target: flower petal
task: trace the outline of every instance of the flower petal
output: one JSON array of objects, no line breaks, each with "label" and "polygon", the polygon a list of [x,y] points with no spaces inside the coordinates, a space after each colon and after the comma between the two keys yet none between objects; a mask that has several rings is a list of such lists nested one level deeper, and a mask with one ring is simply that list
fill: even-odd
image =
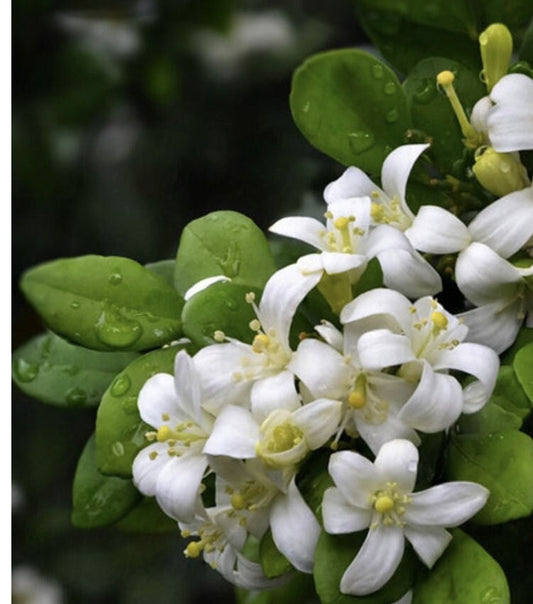
[{"label": "flower petal", "polygon": [[468,228],[460,219],[450,212],[437,206],[421,206],[411,226],[405,233],[414,248],[423,252],[442,254],[453,253],[464,249],[470,242],[472,238]]},{"label": "flower petal", "polygon": [[326,273],[331,275],[345,272],[365,267],[368,260],[367,255],[356,254],[352,254],[337,252],[323,252],[321,256],[323,268]]},{"label": "flower petal", "polygon": [[366,538],[356,557],[343,574],[340,585],[341,593],[361,596],[369,594],[379,589],[392,577],[402,558],[404,549],[404,539],[403,530],[396,526],[379,526],[374,529],[370,529]]},{"label": "flower petal", "polygon": [[338,351],[342,353],[343,349],[343,333],[337,329],[334,325],[326,321],[321,324],[315,326],[315,330],[322,338],[325,342],[334,348]]},{"label": "flower petal", "polygon": [[337,179],[326,186],[323,195],[325,200],[328,204],[340,199],[344,199],[353,197],[370,196],[376,190],[384,196],[384,192],[376,186],[364,172],[358,168],[352,166],[347,168],[343,174]]},{"label": "flower petal", "polygon": [[[387,156],[383,164],[381,175],[381,181],[384,190],[391,199],[395,197],[403,203],[404,207],[408,209],[405,203],[405,194],[407,181],[415,163],[420,156],[429,146],[429,144],[407,144],[396,148]],[[411,215],[413,214],[408,210]]]},{"label": "flower petal", "polygon": [[341,418],[342,404],[339,400],[319,399],[300,408],[292,413],[292,422],[302,429],[309,449],[314,450],[321,446],[336,432]]},{"label": "flower petal", "polygon": [[377,288],[366,292],[358,296],[351,302],[345,306],[341,312],[340,318],[342,323],[347,323],[378,315],[383,319],[382,327],[390,329],[393,331],[403,331],[407,332],[411,329],[412,317],[410,311],[411,303],[408,298],[395,290],[383,288]]},{"label": "flower petal", "polygon": [[421,441],[415,430],[406,424],[390,411],[389,411],[387,419],[381,423],[376,423],[372,421],[366,421],[364,417],[364,413],[355,413],[356,428],[362,438],[374,454],[376,455],[384,444],[394,439],[403,439],[408,440],[418,447]]},{"label": "flower petal", "polygon": [[210,455],[223,455],[239,459],[245,459],[255,457],[255,445],[259,439],[259,427],[249,410],[232,405],[228,405],[222,409],[216,420],[211,434],[204,447],[203,452]]},{"label": "flower petal", "polygon": [[149,425],[158,428],[164,423],[163,415],[167,415],[172,418],[176,418],[179,410],[179,405],[174,385],[174,377],[168,374],[161,373],[153,376],[147,380],[141,389],[138,398],[138,407],[141,418]]},{"label": "flower petal", "polygon": [[187,416],[199,423],[201,422],[201,409],[200,386],[196,373],[192,359],[185,350],[180,350],[175,358],[174,367],[174,375],[175,389],[180,407]]},{"label": "flower petal", "polygon": [[367,370],[375,370],[396,365],[400,365],[415,359],[410,340],[406,336],[393,333],[386,329],[377,329],[362,334],[359,339],[358,344],[358,354],[361,367]]},{"label": "flower petal", "polygon": [[364,509],[371,509],[371,505],[369,502],[369,497],[379,486],[379,477],[371,461],[363,456],[352,451],[341,451],[331,455],[328,467],[328,471],[337,487],[345,499],[352,505]]},{"label": "flower petal", "polygon": [[314,554],[320,531],[320,527],[314,515],[309,508],[298,490],[294,478],[289,485],[287,494],[280,493],[276,498],[272,506],[270,514],[270,521],[273,539],[278,549],[293,565],[296,569],[306,573],[311,573],[314,565]]},{"label": "flower petal", "polygon": [[414,249],[410,251],[403,249],[381,251],[377,257],[383,271],[383,283],[388,287],[396,290],[411,298],[418,298],[422,296],[435,294],[442,290],[442,281],[437,271],[419,254]]},{"label": "flower petal", "polygon": [[251,396],[251,409],[254,417],[258,423],[262,423],[272,411],[277,409],[294,410],[300,408],[300,400],[296,390],[294,374],[289,371],[283,371],[276,375],[267,377],[256,381],[252,387]]},{"label": "flower petal", "polygon": [[469,225],[469,229],[474,239],[488,246],[503,258],[507,258],[519,250],[533,235],[533,187],[526,188],[509,194],[492,203],[479,213]]},{"label": "flower petal", "polygon": [[132,467],[133,481],[138,490],[146,496],[154,496],[156,492],[156,486],[159,475],[163,468],[169,460],[167,453],[167,444],[156,442],[142,449],[134,459]]},{"label": "flower petal", "polygon": [[308,217],[287,217],[279,220],[272,225],[268,230],[279,235],[290,237],[304,242],[319,250],[326,250],[327,246],[324,238],[324,234],[326,230],[324,224],[314,218]]},{"label": "flower petal", "polygon": [[410,542],[418,555],[424,563],[430,568],[433,566],[436,561],[442,554],[451,540],[453,536],[442,527],[426,526],[420,528],[415,526],[407,526],[405,529],[405,536]]},{"label": "flower petal", "polygon": [[481,485],[473,482],[457,481],[440,484],[427,489],[410,495],[411,501],[406,507],[404,519],[409,525],[453,527],[460,525],[477,513],[485,504],[489,495],[489,491]]},{"label": "flower petal", "polygon": [[344,534],[359,531],[368,528],[372,520],[373,509],[364,509],[354,506],[344,498],[339,489],[333,487],[327,489],[324,493],[322,504],[322,514],[325,531],[331,534]]},{"label": "flower petal", "polygon": [[409,493],[413,490],[416,479],[419,455],[416,447],[412,442],[402,439],[395,439],[384,444],[381,448],[376,457],[374,465],[379,474],[382,483],[391,482],[398,483],[400,490],[405,493]]}]

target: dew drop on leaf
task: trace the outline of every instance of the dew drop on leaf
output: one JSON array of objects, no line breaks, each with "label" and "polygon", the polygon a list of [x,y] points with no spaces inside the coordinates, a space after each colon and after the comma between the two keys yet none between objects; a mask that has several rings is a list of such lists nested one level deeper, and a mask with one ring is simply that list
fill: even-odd
[{"label": "dew drop on leaf", "polygon": [[394,81],[390,81],[385,84],[383,91],[386,95],[390,96],[394,94],[396,90],[396,87]]},{"label": "dew drop on leaf", "polygon": [[374,144],[374,136],[369,132],[360,131],[356,132],[352,132],[348,134],[349,138],[349,145],[352,151],[357,154],[361,153],[371,148]]},{"label": "dew drop on leaf", "polygon": [[372,76],[376,79],[382,79],[384,75],[384,69],[382,65],[378,63],[376,63],[371,66]]},{"label": "dew drop on leaf", "polygon": [[65,398],[67,404],[74,406],[83,405],[87,400],[87,393],[79,387],[74,387],[67,391]]},{"label": "dew drop on leaf", "polygon": [[125,394],[129,389],[131,385],[131,381],[128,375],[123,374],[116,377],[111,386],[110,392],[113,397],[119,397]]},{"label": "dew drop on leaf", "polygon": [[113,285],[119,285],[122,281],[122,275],[118,272],[116,272],[111,274],[108,278],[109,283]]},{"label": "dew drop on leaf", "polygon": [[432,101],[437,93],[437,89],[436,82],[429,78],[424,78],[421,83],[421,85],[413,97],[415,102],[421,104],[426,104]]},{"label": "dew drop on leaf", "polygon": [[386,122],[388,123],[392,123],[396,122],[399,116],[398,111],[395,107],[386,113],[385,118]]},{"label": "dew drop on leaf", "polygon": [[125,450],[123,443],[119,441],[115,441],[112,445],[111,449],[113,454],[118,457],[124,456]]},{"label": "dew drop on leaf", "polygon": [[122,348],[133,345],[139,339],[142,334],[142,326],[138,321],[124,317],[115,309],[108,307],[101,314],[95,326],[96,336],[103,344],[112,348]]},{"label": "dew drop on leaf", "polygon": [[16,377],[20,382],[27,383],[33,381],[37,376],[39,372],[39,366],[35,364],[29,363],[21,358],[17,358],[14,362],[13,370]]}]

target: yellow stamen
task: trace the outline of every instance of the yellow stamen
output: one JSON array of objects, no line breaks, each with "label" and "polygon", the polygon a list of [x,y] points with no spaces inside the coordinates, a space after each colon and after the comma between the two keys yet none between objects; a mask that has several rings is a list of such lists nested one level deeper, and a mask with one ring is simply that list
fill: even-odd
[{"label": "yellow stamen", "polygon": [[377,498],[374,504],[374,508],[381,513],[386,513],[390,511],[395,505],[394,501],[391,496],[385,495],[381,495],[377,497]]},{"label": "yellow stamen", "polygon": [[252,350],[258,354],[266,351],[271,341],[269,337],[265,334],[257,334],[254,338],[252,345]]},{"label": "yellow stamen", "polygon": [[191,541],[187,546],[184,553],[186,557],[191,558],[198,558],[203,550],[205,545],[203,541]]},{"label": "yellow stamen", "polygon": [[448,320],[446,316],[442,312],[438,311],[434,311],[431,315],[431,320],[434,326],[438,331],[445,330],[448,325]]}]

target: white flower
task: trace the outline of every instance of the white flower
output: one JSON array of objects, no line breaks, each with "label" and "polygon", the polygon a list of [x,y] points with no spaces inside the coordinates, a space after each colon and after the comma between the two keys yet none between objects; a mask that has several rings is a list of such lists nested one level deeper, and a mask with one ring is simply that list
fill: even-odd
[{"label": "white flower", "polygon": [[430,145],[424,144],[411,144],[398,147],[389,154],[383,164],[381,174],[382,189],[373,183],[363,171],[355,167],[349,167],[340,178],[328,185],[324,191],[324,197],[328,205],[338,200],[362,196],[369,196],[372,201],[371,215],[375,224],[388,224],[403,231],[410,226],[414,216],[407,204],[405,198],[407,181],[415,163],[420,156]]},{"label": "white flower", "polygon": [[[396,358],[401,365],[397,374],[418,384],[413,394],[399,413],[399,418],[421,431],[434,432],[435,413],[439,418],[444,408],[450,426],[462,413],[472,413],[480,409],[488,399],[494,387],[500,361],[493,350],[480,344],[463,342],[469,330],[461,321],[448,312],[435,300],[428,296],[413,303],[399,293],[392,290],[374,289],[359,296],[342,310],[341,319],[342,323],[372,321],[375,332],[372,338],[367,338],[360,352],[361,362],[368,367],[375,363],[383,364],[384,350],[390,359]],[[456,378],[448,374],[450,370],[460,371],[477,379],[462,389]],[[406,349],[411,350],[411,361],[406,356]]]},{"label": "white flower", "polygon": [[311,217],[289,217],[281,219],[268,229],[274,233],[295,238],[305,242],[320,250],[321,254],[311,254],[300,257],[296,264],[304,275],[323,274],[333,275],[347,272],[351,284],[356,284],[371,258],[377,257],[383,271],[384,283],[389,287],[397,289],[407,295],[415,297],[439,291],[442,287],[439,275],[414,249],[403,233],[385,223],[371,229],[371,202],[369,197],[352,197],[332,201],[328,206],[325,225]]},{"label": "white flower", "polygon": [[194,362],[204,393],[203,407],[216,414],[226,403],[247,406],[251,403],[253,408],[270,407],[274,404],[284,408],[296,408],[300,403],[294,382],[294,376],[287,368],[292,352],[289,342],[289,333],[293,317],[301,301],[318,282],[321,275],[313,275],[303,278],[296,266],[292,265],[275,272],[265,286],[259,306],[255,306],[253,294],[249,294],[247,299],[253,305],[257,318],[249,326],[256,334],[251,345],[227,337],[225,342],[204,347],[194,357]]},{"label": "white flower", "polygon": [[140,451],[133,462],[133,480],[138,489],[147,496],[155,496],[159,505],[166,514],[177,520],[187,520],[193,517],[200,504],[199,488],[207,465],[207,459],[202,451],[215,419],[201,408],[201,398],[200,385],[192,361],[187,352],[182,350],[176,355],[174,376],[162,373],[152,376],[144,385],[139,394],[138,407],[142,420],[156,429],[146,434],[151,443]]},{"label": "white flower", "polygon": [[413,493],[417,473],[418,451],[410,441],[391,440],[382,447],[373,463],[358,453],[347,451],[335,453],[330,458],[329,471],[336,486],[325,491],[322,508],[325,529],[328,533],[339,534],[369,529],[363,545],[343,575],[340,586],[341,592],[358,596],[372,593],[384,585],[393,575],[403,556],[405,539],[409,541],[420,558],[430,569],[444,551],[452,537],[445,527],[454,527],[463,523],[481,509],[490,494],[483,486],[470,482],[452,482],[441,484],[419,492]]},{"label": "white flower", "polygon": [[341,402],[332,400],[320,399],[292,410],[278,408],[265,415],[258,416],[244,408],[232,405],[225,406],[218,416],[210,437],[204,446],[204,452],[211,455],[223,455],[239,459],[249,459],[258,457],[268,469],[280,469],[289,468],[302,461],[309,452],[322,446],[336,430],[339,423],[341,411]]},{"label": "white flower", "polygon": [[493,88],[489,96],[479,100],[473,108],[471,119],[472,124],[477,131],[483,134],[497,152],[510,152],[533,149],[533,79],[523,74],[509,74],[501,78]]},{"label": "white flower", "polygon": [[270,526],[275,545],[297,570],[307,573],[312,572],[315,548],[320,532],[320,527],[314,515],[305,502],[296,485],[294,469],[274,472],[266,469],[263,463],[258,459],[239,460],[225,457],[211,457],[211,466],[217,474],[217,506],[232,506],[231,518],[235,519],[255,537],[260,540]]}]

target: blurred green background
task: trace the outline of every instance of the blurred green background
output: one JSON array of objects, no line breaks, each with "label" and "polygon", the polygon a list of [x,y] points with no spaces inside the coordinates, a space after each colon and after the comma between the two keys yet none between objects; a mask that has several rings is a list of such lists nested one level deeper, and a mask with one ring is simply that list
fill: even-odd
[{"label": "blurred green background", "polygon": [[[342,167],[313,149],[293,125],[288,104],[292,71],[309,55],[320,50],[367,43],[348,0],[235,1],[219,0],[17,0],[12,7],[12,169],[13,345],[14,349],[44,328],[16,288],[22,271],[45,260],[91,253],[126,256],[143,263],[174,257],[183,225],[212,210],[231,209],[245,213],[264,229],[284,213],[320,211],[322,187],[341,173]],[[18,594],[13,601],[23,603],[22,594],[33,589],[43,603],[175,604],[233,602],[233,589],[203,564],[182,557],[183,541],[176,535],[135,535],[112,529],[93,531],[74,530],[70,522],[71,484],[78,456],[94,428],[94,411],[58,410],[13,391],[13,584]]]}]

